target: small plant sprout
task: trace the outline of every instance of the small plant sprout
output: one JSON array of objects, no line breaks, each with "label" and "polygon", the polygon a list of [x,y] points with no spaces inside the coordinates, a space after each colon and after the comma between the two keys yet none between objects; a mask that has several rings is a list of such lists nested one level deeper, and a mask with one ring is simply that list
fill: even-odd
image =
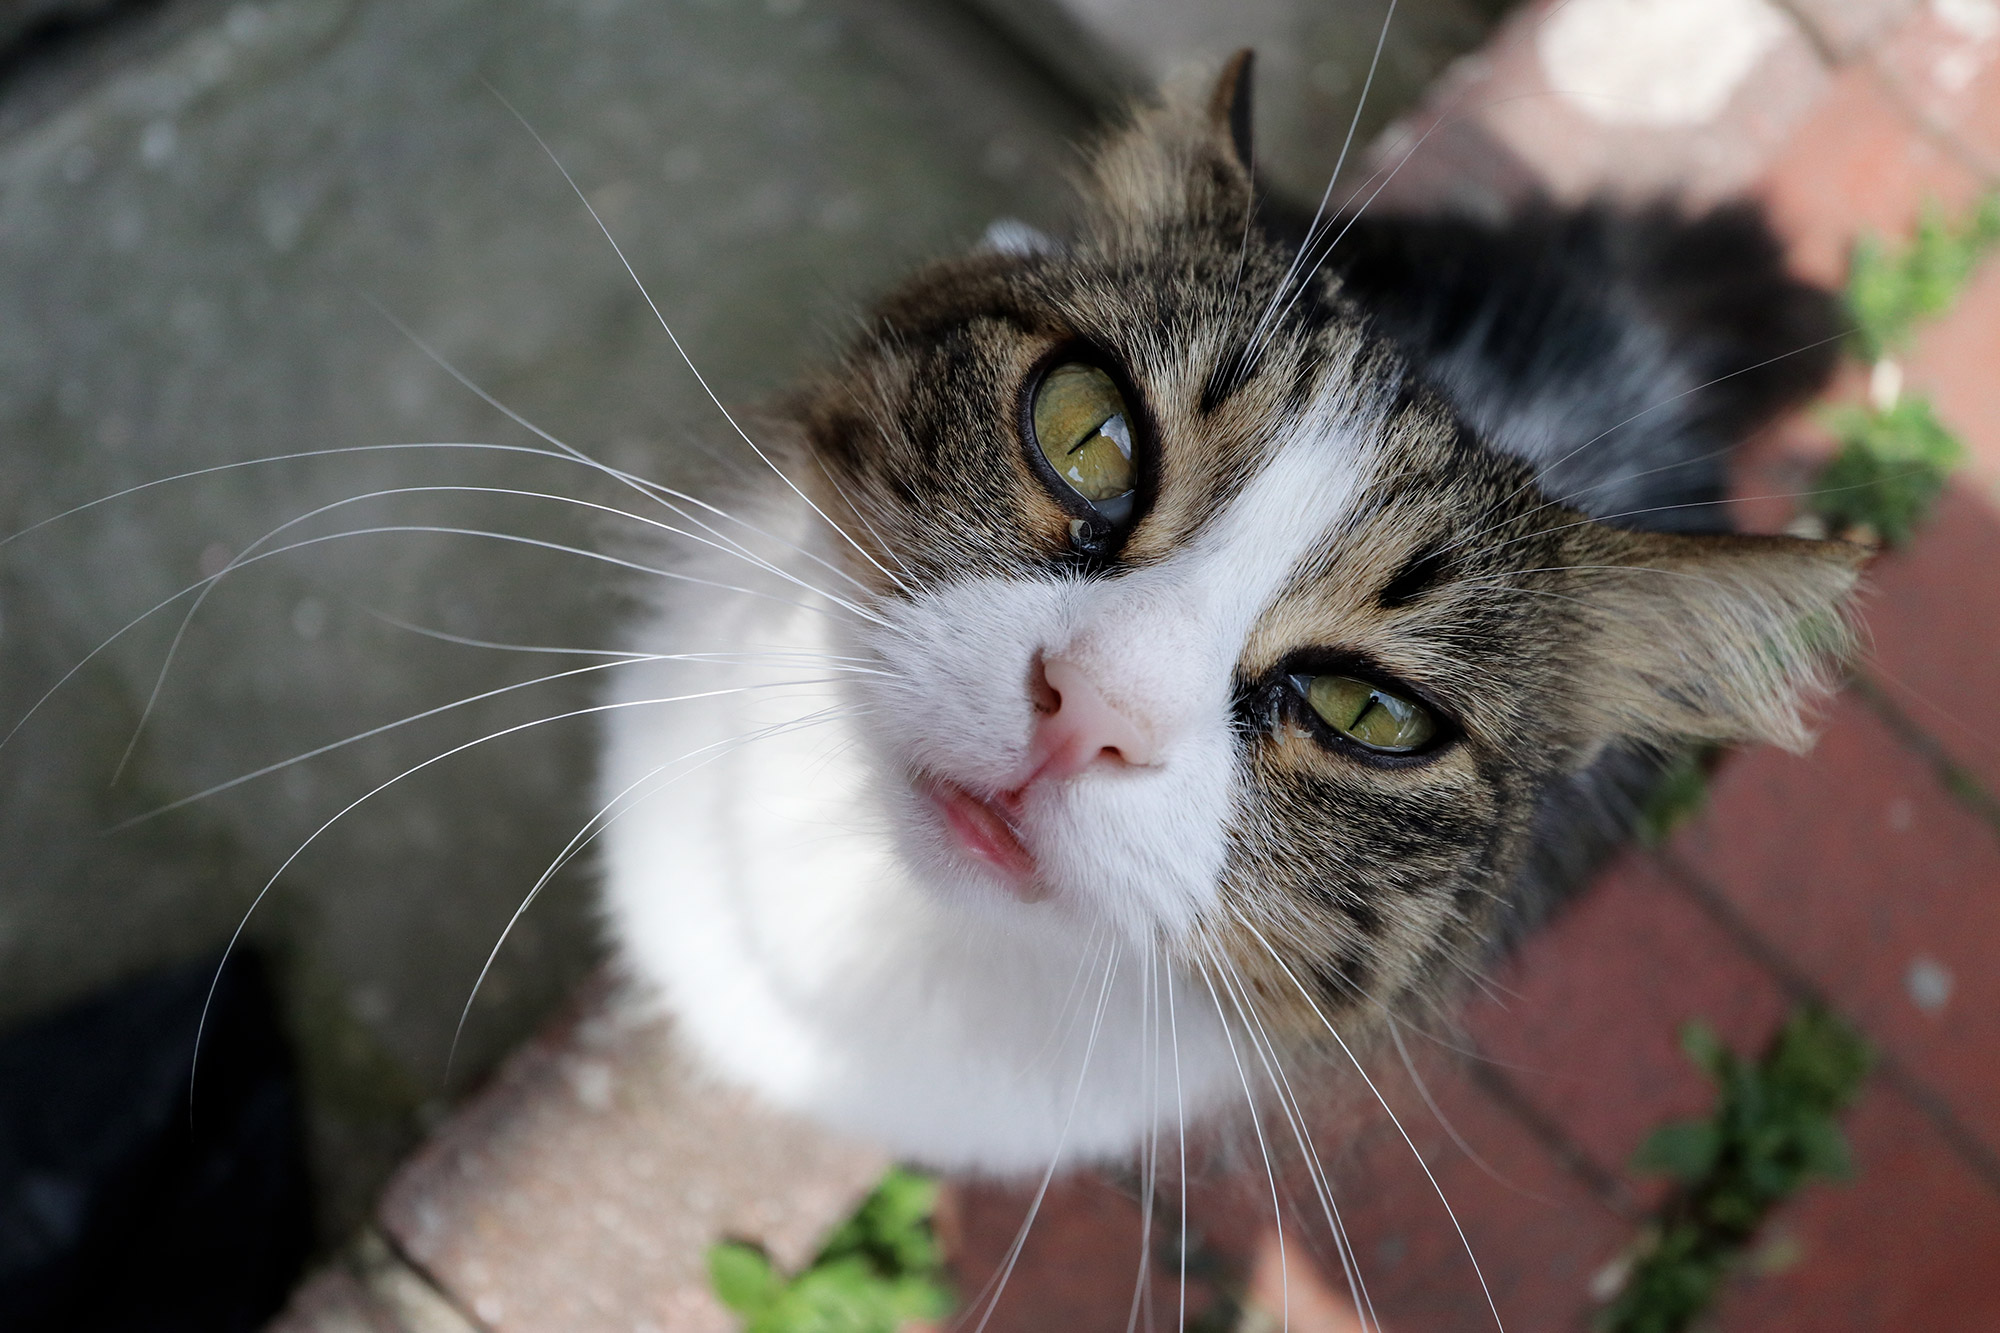
[{"label": "small plant sprout", "polygon": [[1987,195],[1970,214],[1955,222],[1934,206],[1925,210],[1912,242],[1896,250],[1873,238],[1862,238],[1853,252],[1846,296],[1858,352],[1871,363],[1866,406],[1834,409],[1825,418],[1841,444],[1823,471],[1807,508],[1829,532],[1870,543],[1903,544],[1926,518],[1965,451],[1922,396],[1906,392],[1902,359],[1919,325],[1952,309],[1983,256],[2000,241],[2000,191]]},{"label": "small plant sprout", "polygon": [[1792,1016],[1758,1061],[1746,1061],[1727,1049],[1710,1029],[1697,1021],[1682,1029],[1682,1047],[1718,1089],[1714,1108],[1707,1117],[1664,1124],[1649,1136],[1634,1158],[1635,1169],[1668,1176],[1674,1187],[1616,1270],[1618,1280],[1597,1323],[1602,1333],[1681,1333],[1711,1306],[1725,1277],[1754,1258],[1752,1243],[1769,1212],[1815,1177],[1845,1178],[1851,1174],[1850,1157],[1836,1118],[1857,1096],[1872,1059],[1859,1036],[1832,1014],[1809,1006]]},{"label": "small plant sprout", "polygon": [[810,1264],[789,1278],[778,1271],[762,1247],[739,1240],[713,1245],[707,1256],[712,1288],[724,1305],[743,1317],[743,1333],[895,1333],[915,1323],[940,1319],[952,1310],[952,1294],[942,1279],[943,1257],[931,1223],[937,1200],[937,1185],[925,1176],[901,1168],[891,1169],[851,1216],[832,1232]]}]

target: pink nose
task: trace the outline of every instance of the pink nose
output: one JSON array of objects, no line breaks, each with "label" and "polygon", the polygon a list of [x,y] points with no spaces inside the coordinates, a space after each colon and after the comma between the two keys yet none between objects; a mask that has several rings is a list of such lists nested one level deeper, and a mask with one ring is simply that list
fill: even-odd
[{"label": "pink nose", "polygon": [[1072,661],[1049,656],[1040,662],[1039,720],[1031,742],[1029,775],[1017,791],[1041,781],[1060,782],[1101,760],[1121,766],[1153,764],[1157,750],[1145,729],[1111,703],[1090,675]]}]

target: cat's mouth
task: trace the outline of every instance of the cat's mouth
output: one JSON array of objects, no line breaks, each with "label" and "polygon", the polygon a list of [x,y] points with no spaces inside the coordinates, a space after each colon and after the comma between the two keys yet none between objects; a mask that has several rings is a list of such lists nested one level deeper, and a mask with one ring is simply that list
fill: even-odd
[{"label": "cat's mouth", "polygon": [[1016,828],[1020,804],[1015,794],[1007,793],[985,800],[956,784],[945,781],[932,781],[924,787],[952,836],[962,851],[996,870],[1010,894],[1025,902],[1037,902],[1049,896],[1037,873],[1037,865]]}]

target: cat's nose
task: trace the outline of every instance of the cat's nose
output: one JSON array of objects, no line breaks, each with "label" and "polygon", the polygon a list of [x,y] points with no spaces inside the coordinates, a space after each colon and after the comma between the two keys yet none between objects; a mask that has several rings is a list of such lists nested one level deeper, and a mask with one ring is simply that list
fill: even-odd
[{"label": "cat's nose", "polygon": [[1120,766],[1143,766],[1156,762],[1157,748],[1147,729],[1111,701],[1085,668],[1063,657],[1045,656],[1038,664],[1035,693],[1038,717],[1030,748],[1029,773],[1020,790],[1039,782],[1059,782],[1100,761]]}]

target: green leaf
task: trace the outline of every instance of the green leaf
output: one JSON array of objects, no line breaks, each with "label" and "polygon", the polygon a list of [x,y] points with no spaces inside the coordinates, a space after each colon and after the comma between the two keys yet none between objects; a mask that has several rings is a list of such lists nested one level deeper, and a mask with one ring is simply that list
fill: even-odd
[{"label": "green leaf", "polygon": [[810,1266],[788,1280],[774,1271],[765,1253],[753,1246],[731,1242],[712,1247],[709,1257],[711,1280],[719,1299],[745,1317],[744,1333],[893,1333],[911,1320],[944,1318],[953,1307],[953,1294],[941,1279],[942,1255],[930,1222],[937,1202],[937,1184],[917,1173],[892,1169],[847,1219],[835,1228]]},{"label": "green leaf", "polygon": [[738,1242],[724,1242],[711,1247],[707,1255],[711,1286],[720,1300],[730,1308],[740,1313],[754,1316],[765,1310],[782,1290],[783,1284],[773,1269],[767,1256],[758,1248]]},{"label": "green leaf", "polygon": [[1853,1172],[1852,1160],[1845,1137],[1832,1119],[1821,1118],[1807,1121],[1800,1126],[1797,1138],[1804,1172],[1839,1180],[1851,1179]]},{"label": "green leaf", "polygon": [[1698,813],[1706,803],[1708,779],[1707,767],[1709,751],[1695,749],[1683,754],[1664,770],[1642,807],[1637,833],[1642,842],[1649,846],[1656,846],[1664,842],[1676,828]]},{"label": "green leaf", "polygon": [[1873,237],[1862,238],[1852,253],[1846,299],[1864,355],[1872,361],[1906,346],[1917,323],[1949,311],[1985,253],[2000,241],[2000,192],[1989,193],[1972,212],[1954,223],[1935,205],[1926,206],[1910,243],[1894,250]]},{"label": "green leaf", "polygon": [[1843,1176],[1851,1170],[1847,1147],[1834,1116],[1854,1099],[1870,1065],[1870,1053],[1858,1034],[1825,1010],[1806,1006],[1793,1014],[1754,1063],[1738,1057],[1704,1024],[1693,1020],[1681,1028],[1682,1048],[1716,1085],[1715,1107],[1705,1118],[1668,1123],[1652,1133],[1635,1156],[1635,1167],[1668,1174],[1677,1184],[1642,1235],[1624,1285],[1597,1320],[1604,1333],[1682,1333],[1702,1317],[1730,1269],[1740,1263],[1770,1210],[1815,1176]]},{"label": "green leaf", "polygon": [[1825,419],[1842,441],[1838,452],[1821,471],[1807,505],[1836,532],[1864,525],[1871,528],[1892,546],[1906,543],[1929,514],[1952,472],[1965,455],[1962,444],[1936,417],[1928,401],[1918,394],[1905,394],[1886,412],[1849,407],[1828,412]]},{"label": "green leaf", "polygon": [[1735,1066],[1734,1058],[1710,1027],[1698,1020],[1692,1020],[1683,1025],[1680,1032],[1681,1047],[1690,1060],[1720,1086],[1728,1083]]},{"label": "green leaf", "polygon": [[1713,1122],[1703,1120],[1675,1122],[1660,1126],[1643,1142],[1633,1159],[1634,1169],[1670,1175],[1682,1181],[1691,1183],[1699,1180],[1713,1168],[1721,1147],[1721,1134]]}]

